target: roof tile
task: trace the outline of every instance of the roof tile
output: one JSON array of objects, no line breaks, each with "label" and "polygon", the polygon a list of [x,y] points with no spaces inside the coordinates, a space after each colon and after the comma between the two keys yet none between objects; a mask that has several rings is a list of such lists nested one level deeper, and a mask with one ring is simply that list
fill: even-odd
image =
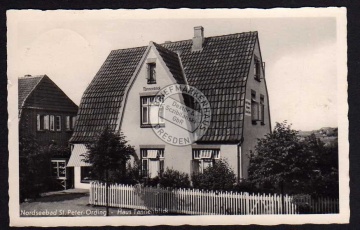
[{"label": "roof tile", "polygon": [[[246,81],[249,71],[253,51],[257,37],[257,31],[236,34],[205,38],[202,51],[191,52],[192,40],[187,40],[161,44],[153,43],[160,55],[178,83],[186,82],[202,91],[209,101],[212,109],[212,121],[208,130],[199,142],[211,142],[215,141],[230,142],[237,142],[241,140],[243,112],[243,103],[239,103],[239,99],[243,101]],[[123,99],[124,91],[128,83],[147,47],[134,48],[117,50],[112,51],[84,93],[79,110],[77,123],[71,141],[76,142],[82,142],[91,141],[98,131],[106,125],[115,130],[120,104]],[[92,124],[91,120],[97,120],[96,124]]]}]

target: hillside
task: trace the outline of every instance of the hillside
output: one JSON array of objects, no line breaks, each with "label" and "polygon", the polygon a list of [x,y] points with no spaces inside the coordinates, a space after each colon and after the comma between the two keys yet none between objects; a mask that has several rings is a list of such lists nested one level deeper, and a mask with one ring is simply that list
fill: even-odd
[{"label": "hillside", "polygon": [[316,137],[323,141],[323,142],[327,144],[337,139],[338,137],[338,128],[326,127],[324,127],[318,130],[308,131],[303,131],[299,130],[299,136],[303,138],[312,134],[313,133],[314,133]]}]

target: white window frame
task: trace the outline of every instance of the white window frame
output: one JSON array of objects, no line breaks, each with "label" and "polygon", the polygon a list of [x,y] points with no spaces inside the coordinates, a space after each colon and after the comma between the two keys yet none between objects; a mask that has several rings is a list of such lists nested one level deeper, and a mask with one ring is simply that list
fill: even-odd
[{"label": "white window frame", "polygon": [[55,116],[54,115],[50,115],[50,124],[49,125],[50,129],[49,127],[50,131],[55,131]]},{"label": "white window frame", "polygon": [[198,172],[192,172],[195,173],[203,173],[205,168],[205,164],[209,162],[210,162],[210,168],[213,164],[214,160],[216,160],[220,159],[221,155],[220,149],[193,149],[192,151],[193,157],[192,164],[197,163],[198,163],[200,167]]},{"label": "white window frame", "polygon": [[[140,149],[141,155],[141,169],[143,177],[153,178],[162,174],[164,170],[164,165],[165,153],[164,149],[154,149],[150,148],[148,149]],[[150,161],[157,161],[157,171],[153,176],[150,171],[149,173],[150,168],[149,170]],[[156,155],[154,155],[152,151],[157,151]],[[143,166],[146,165],[146,167]]]},{"label": "white window frame", "polygon": [[[164,118],[163,120],[164,114],[164,109],[161,105],[163,98],[164,97],[154,96],[142,96],[144,97],[140,97],[141,109],[140,115],[141,125],[151,125],[149,126],[156,125],[160,125],[164,124]],[[157,112],[158,110],[158,114],[156,116],[157,122],[153,122],[149,120],[151,120],[151,111],[152,107],[158,107]],[[159,113],[161,113],[160,117]]]},{"label": "white window frame", "polygon": [[66,131],[70,131],[74,130],[76,120],[76,116],[72,116],[68,115],[66,117],[65,123],[65,127]]},{"label": "white window frame", "polygon": [[[56,171],[56,178],[59,179],[66,179],[66,160],[51,160],[52,173],[53,171],[54,173],[53,169],[54,171],[53,163],[56,163],[56,167],[55,165]],[[64,168],[61,168],[64,169],[64,176],[59,176],[60,174],[61,167],[60,169],[59,163],[63,163],[64,164]]]},{"label": "white window frame", "polygon": [[69,131],[71,130],[71,120],[70,116],[66,116],[65,127],[66,130]]},{"label": "white window frame", "polygon": [[49,115],[38,114],[37,117],[37,130],[40,131],[49,130]]},{"label": "white window frame", "polygon": [[147,84],[156,84],[156,62],[148,62],[147,65]]},{"label": "white window frame", "polygon": [[[61,120],[61,116],[55,116],[55,130],[57,131],[61,131],[62,126],[61,122],[62,124]],[[58,128],[57,126],[58,124]]]},{"label": "white window frame", "polygon": [[44,131],[45,129],[45,115],[39,114],[37,114],[37,131]]}]

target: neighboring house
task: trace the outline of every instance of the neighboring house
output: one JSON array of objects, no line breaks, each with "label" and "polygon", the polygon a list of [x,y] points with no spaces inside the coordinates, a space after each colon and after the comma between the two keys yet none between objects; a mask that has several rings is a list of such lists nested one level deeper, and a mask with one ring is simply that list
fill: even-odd
[{"label": "neighboring house", "polygon": [[[18,98],[19,120],[19,135],[22,136],[31,135],[37,140],[40,145],[46,147],[51,145],[55,145],[65,147],[69,145],[69,141],[74,129],[78,107],[48,76],[44,75],[36,76],[26,75],[18,79]],[[74,179],[70,169],[66,170],[66,166],[69,156],[63,155],[52,155],[51,164],[54,175],[64,187],[68,187],[69,183],[66,181]]]},{"label": "neighboring house", "polygon": [[[264,63],[262,59],[257,32],[249,32],[205,38],[203,27],[194,27],[194,39],[158,44],[152,42],[147,46],[112,51],[84,93],[80,105],[77,121],[73,135],[70,141],[74,146],[68,167],[74,167],[75,187],[82,188],[88,188],[89,170],[89,164],[83,163],[81,154],[86,153],[85,143],[93,141],[100,131],[106,126],[117,132],[122,131],[131,145],[133,145],[141,161],[143,176],[152,178],[160,173],[166,168],[172,168],[187,173],[200,172],[217,159],[226,158],[239,180],[247,178],[249,161],[248,155],[255,145],[258,139],[271,132],[268,94],[265,79]],[[160,139],[150,127],[163,124],[161,119],[152,119],[154,114],[159,113],[159,109],[153,99],[159,89],[174,83],[183,84],[188,84],[197,88],[206,96],[211,105],[211,123],[206,133],[201,139],[190,145],[181,147],[169,144]]]}]

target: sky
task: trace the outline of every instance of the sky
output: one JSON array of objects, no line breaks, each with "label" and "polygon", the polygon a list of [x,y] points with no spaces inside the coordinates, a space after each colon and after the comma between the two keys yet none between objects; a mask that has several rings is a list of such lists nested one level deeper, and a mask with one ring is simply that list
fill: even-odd
[{"label": "sky", "polygon": [[111,50],[148,45],[150,41],[158,42],[184,40],[193,38],[193,27],[203,25],[205,37],[252,31],[258,31],[262,58],[266,65],[265,73],[269,96],[272,128],[277,122],[288,121],[295,130],[313,130],[325,127],[338,127],[338,83],[339,77],[337,52],[339,48],[339,40],[337,36],[337,22],[335,17],[319,14],[315,11],[304,15],[295,10],[289,12],[275,11],[221,10],[217,11],[201,10],[167,10],[109,11],[20,11],[8,13],[8,79],[16,79],[27,74],[36,75],[46,74],[78,105],[86,88],[102,65]]}]

